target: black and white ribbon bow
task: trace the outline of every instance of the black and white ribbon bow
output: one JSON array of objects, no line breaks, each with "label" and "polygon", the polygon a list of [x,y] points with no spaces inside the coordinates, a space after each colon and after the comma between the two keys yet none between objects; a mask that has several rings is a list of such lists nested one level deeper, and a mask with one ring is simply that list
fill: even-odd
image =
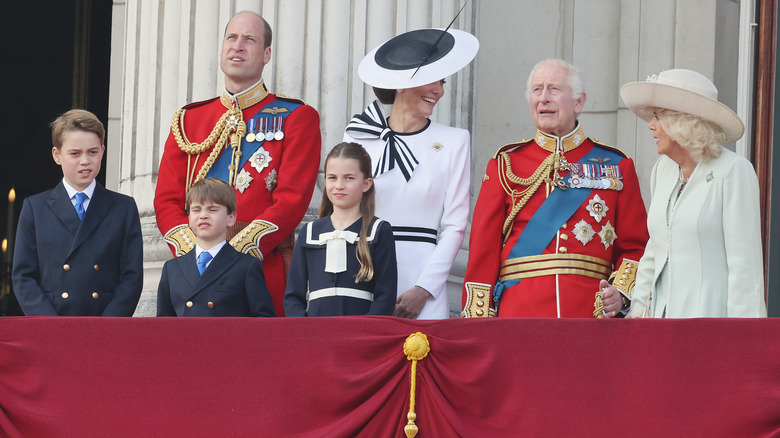
[{"label": "black and white ribbon bow", "polygon": [[397,163],[407,182],[411,178],[411,174],[419,163],[409,147],[389,126],[378,101],[374,101],[362,114],[355,115],[347,126],[346,132],[356,139],[379,138],[387,142],[381,157],[377,163],[374,172],[374,178],[394,168]]}]

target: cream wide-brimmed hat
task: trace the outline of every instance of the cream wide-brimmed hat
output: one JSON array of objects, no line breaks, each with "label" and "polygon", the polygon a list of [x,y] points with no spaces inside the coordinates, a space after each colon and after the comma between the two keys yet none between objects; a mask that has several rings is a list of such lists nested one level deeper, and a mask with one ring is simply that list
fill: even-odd
[{"label": "cream wide-brimmed hat", "polygon": [[475,56],[480,45],[476,37],[467,32],[454,29],[420,29],[407,32],[392,38],[374,49],[363,58],[358,69],[359,78],[372,87],[387,89],[401,89],[417,87],[438,81],[457,72],[467,65]]},{"label": "cream wide-brimmed hat", "polygon": [[621,97],[631,111],[643,120],[649,122],[653,117],[656,108],[673,110],[694,115],[718,125],[724,132],[726,136],[725,142],[731,142],[740,138],[744,132],[744,124],[734,111],[724,104],[718,101],[718,90],[710,80],[701,74],[691,70],[683,69],[671,69],[649,77],[647,81],[626,83],[620,90]]}]

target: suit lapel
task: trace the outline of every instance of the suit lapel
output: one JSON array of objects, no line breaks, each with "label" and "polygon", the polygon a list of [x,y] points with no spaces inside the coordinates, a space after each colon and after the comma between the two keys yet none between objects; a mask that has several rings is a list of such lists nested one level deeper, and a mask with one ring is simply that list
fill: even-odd
[{"label": "suit lapel", "polygon": [[171,288],[171,302],[176,303],[182,303],[186,301],[192,296],[197,284],[200,280],[200,276],[198,272],[195,257],[195,251],[192,250],[187,253],[176,260],[176,266],[179,272],[178,279],[171,276],[171,280],[183,282],[179,286]]},{"label": "suit lapel", "polygon": [[220,250],[208,266],[208,267],[200,278],[196,285],[192,295],[195,295],[207,286],[219,279],[224,273],[234,265],[239,253],[227,242]]},{"label": "suit lapel", "polygon": [[198,272],[195,257],[195,251],[193,250],[181,257],[180,267],[182,276],[187,283],[187,287],[181,288],[177,288],[183,295],[180,297],[182,301],[188,300],[219,279],[227,271],[234,265],[240,254],[227,242],[207,267],[202,276]]},{"label": "suit lapel", "polygon": [[[79,226],[70,251],[71,253],[77,249],[95,230],[105,217],[110,208],[107,196],[107,191],[100,184],[96,184],[94,191],[87,210]],[[75,214],[75,207],[73,209]]]},{"label": "suit lapel", "polygon": [[80,223],[80,221],[74,207],[69,198],[62,182],[60,182],[52,191],[50,197],[47,201],[48,206],[63,225],[71,234],[71,236],[75,236],[78,230]]}]

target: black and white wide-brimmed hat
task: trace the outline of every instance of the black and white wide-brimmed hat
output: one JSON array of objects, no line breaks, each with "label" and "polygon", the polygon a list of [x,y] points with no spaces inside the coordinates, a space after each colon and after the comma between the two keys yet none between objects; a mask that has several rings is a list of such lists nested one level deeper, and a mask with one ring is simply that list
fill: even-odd
[{"label": "black and white wide-brimmed hat", "polygon": [[480,45],[476,37],[467,32],[454,29],[420,29],[407,32],[392,38],[374,49],[363,58],[358,69],[359,78],[372,87],[387,89],[400,89],[411,88],[432,83],[454,74],[467,65],[475,56]]},{"label": "black and white wide-brimmed hat", "polygon": [[622,98],[629,108],[633,112],[641,119],[648,122],[652,119],[656,108],[668,109],[694,115],[718,125],[726,135],[725,142],[731,142],[740,138],[744,132],[744,125],[738,115],[727,106],[718,101],[718,90],[710,80],[700,73],[685,69],[671,69],[649,77],[647,81],[626,83],[621,89],[620,93]]}]

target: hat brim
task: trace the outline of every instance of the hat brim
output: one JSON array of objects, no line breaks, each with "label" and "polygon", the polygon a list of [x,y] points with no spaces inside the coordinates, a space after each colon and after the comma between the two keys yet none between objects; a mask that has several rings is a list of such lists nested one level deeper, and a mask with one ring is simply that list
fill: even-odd
[{"label": "hat brim", "polygon": [[677,111],[694,115],[716,124],[723,130],[726,137],[725,142],[732,142],[741,138],[744,132],[744,124],[734,111],[724,104],[697,93],[675,86],[653,82],[632,82],[624,85],[620,91],[621,97],[631,111],[644,121],[649,122],[654,116],[654,111],[659,108]]},{"label": "hat brim", "polygon": [[[459,71],[474,59],[479,48],[479,43],[476,37],[467,32],[449,28],[446,32],[454,38],[454,43],[449,51],[443,56],[418,68],[419,64],[423,62],[422,57],[413,67],[406,69],[392,69],[381,66],[377,59],[377,52],[389,43],[397,44],[414,43],[413,31],[400,35],[389,40],[374,49],[363,58],[358,69],[358,75],[365,83],[374,87],[386,89],[406,89],[429,84],[445,78]],[[445,29],[434,29],[441,31]]]}]

